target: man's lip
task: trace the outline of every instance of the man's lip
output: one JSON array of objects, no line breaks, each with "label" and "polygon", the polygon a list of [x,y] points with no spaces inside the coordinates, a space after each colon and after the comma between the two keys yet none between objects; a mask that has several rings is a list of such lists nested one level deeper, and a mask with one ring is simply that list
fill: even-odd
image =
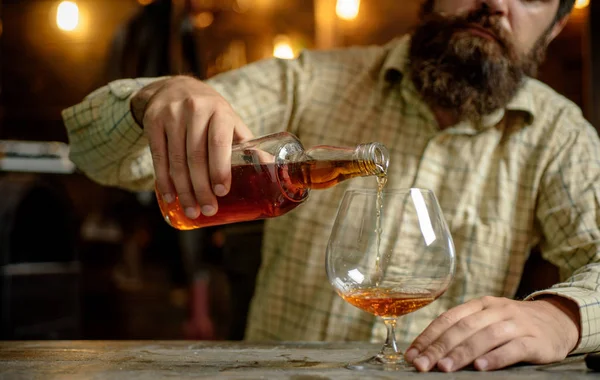
[{"label": "man's lip", "polygon": [[496,35],[488,30],[480,26],[471,24],[466,27],[466,29],[470,31],[470,32],[491,40],[498,41],[498,39]]}]

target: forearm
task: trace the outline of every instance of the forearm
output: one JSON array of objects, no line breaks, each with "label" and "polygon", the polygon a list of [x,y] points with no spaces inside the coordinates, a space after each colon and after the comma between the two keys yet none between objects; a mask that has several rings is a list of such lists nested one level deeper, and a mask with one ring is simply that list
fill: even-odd
[{"label": "forearm", "polygon": [[113,82],[95,91],[78,104],[63,111],[62,115],[69,139],[70,151],[70,158],[83,173],[100,184],[119,187],[134,191],[152,189],[154,172],[147,142],[140,127],[136,124],[130,109],[130,99],[138,90],[157,79],[140,79],[138,80],[121,80]]}]

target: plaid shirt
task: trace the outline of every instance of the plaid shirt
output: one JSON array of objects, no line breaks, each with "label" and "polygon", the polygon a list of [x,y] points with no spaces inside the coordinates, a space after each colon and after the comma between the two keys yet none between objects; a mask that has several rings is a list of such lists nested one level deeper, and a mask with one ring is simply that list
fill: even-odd
[{"label": "plaid shirt", "polygon": [[[293,132],[308,147],[320,144],[347,146],[370,141],[382,142],[390,149],[389,188],[418,187],[433,189],[438,198],[453,236],[457,254],[456,277],[447,292],[433,304],[399,319],[398,340],[409,342],[443,311],[476,297],[487,295],[514,298],[531,248],[539,243],[543,256],[561,269],[562,282],[534,294],[556,294],[577,302],[581,317],[581,337],[576,353],[600,349],[600,144],[596,131],[588,124],[576,106],[540,82],[530,78],[508,106],[477,124],[463,122],[441,131],[429,107],[420,98],[407,74],[408,36],[379,47],[359,47],[324,52],[306,51],[296,60],[268,59],[214,77],[207,82],[225,97],[257,136],[283,130]],[[326,245],[341,196],[348,187],[375,187],[374,178],[358,178],[326,190],[313,191],[309,200],[294,211],[266,222],[262,263],[247,325],[247,340],[384,340],[386,330],[380,320],[342,301],[328,282],[324,268]],[[87,96],[82,102],[62,112],[69,136],[72,160],[91,178],[103,184],[134,190],[153,190],[153,168],[146,138],[131,116],[129,102],[135,91],[156,78],[116,80]]]}]

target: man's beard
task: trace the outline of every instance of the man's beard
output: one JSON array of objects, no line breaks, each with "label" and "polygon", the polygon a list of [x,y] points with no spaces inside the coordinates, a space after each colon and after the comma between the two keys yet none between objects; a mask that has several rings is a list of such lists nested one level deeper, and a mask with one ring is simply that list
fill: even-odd
[{"label": "man's beard", "polygon": [[[525,76],[535,76],[539,65],[545,57],[548,31],[539,39],[528,55],[519,54],[499,23],[499,18],[490,15],[486,7],[465,16],[448,18],[432,12],[426,15],[422,23],[415,31],[411,41],[410,54],[410,67],[413,82],[423,98],[429,104],[453,111],[460,120],[478,120],[496,110],[504,108],[521,87]],[[495,35],[496,40],[491,40],[474,34],[466,29],[475,25]]]}]

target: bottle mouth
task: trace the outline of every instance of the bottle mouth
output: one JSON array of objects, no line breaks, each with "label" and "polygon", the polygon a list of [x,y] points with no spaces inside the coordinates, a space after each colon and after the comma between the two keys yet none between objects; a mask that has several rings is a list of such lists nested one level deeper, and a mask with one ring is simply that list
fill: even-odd
[{"label": "bottle mouth", "polygon": [[382,143],[372,142],[374,143],[363,144],[358,148],[361,153],[362,159],[360,160],[363,165],[365,170],[373,175],[383,176],[387,174],[389,163],[389,151]]}]

